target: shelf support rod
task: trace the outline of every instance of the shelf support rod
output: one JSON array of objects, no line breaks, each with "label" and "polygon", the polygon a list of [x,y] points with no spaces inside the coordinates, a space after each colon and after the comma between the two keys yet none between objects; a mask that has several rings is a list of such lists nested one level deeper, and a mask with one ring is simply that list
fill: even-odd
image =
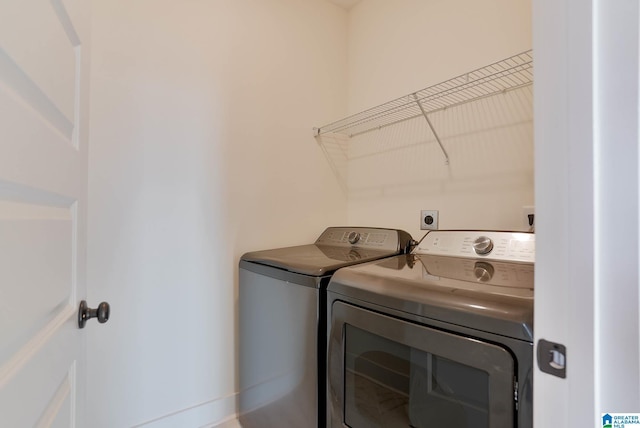
[{"label": "shelf support rod", "polygon": [[415,92],[412,95],[414,99],[419,107],[431,130],[445,157],[445,164],[449,166],[449,157],[440,139],[425,110]]}]

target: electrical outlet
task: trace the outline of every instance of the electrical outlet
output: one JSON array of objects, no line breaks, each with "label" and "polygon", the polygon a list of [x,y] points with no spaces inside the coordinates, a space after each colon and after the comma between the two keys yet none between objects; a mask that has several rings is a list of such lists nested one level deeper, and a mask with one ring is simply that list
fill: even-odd
[{"label": "electrical outlet", "polygon": [[522,217],[523,227],[527,230],[534,227],[535,225],[535,207],[533,206],[523,206],[523,213]]},{"label": "electrical outlet", "polygon": [[421,210],[420,225],[420,230],[438,230],[438,210]]}]

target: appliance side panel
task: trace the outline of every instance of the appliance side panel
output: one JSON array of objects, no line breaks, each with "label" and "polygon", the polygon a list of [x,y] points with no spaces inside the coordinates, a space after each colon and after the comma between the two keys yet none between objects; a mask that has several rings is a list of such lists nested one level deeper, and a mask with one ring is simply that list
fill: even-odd
[{"label": "appliance side panel", "polygon": [[308,421],[317,419],[317,373],[316,369],[317,347],[316,337],[318,318],[317,310],[318,290],[256,273],[245,269],[239,269],[239,323],[240,331],[239,368],[240,394],[239,405],[240,419],[243,427],[306,426]]}]

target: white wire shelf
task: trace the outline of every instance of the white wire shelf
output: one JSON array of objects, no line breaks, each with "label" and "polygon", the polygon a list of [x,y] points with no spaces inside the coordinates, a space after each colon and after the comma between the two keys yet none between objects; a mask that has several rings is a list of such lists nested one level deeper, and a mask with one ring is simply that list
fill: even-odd
[{"label": "white wire shelf", "polygon": [[430,114],[467,103],[528,86],[533,85],[533,52],[529,50],[451,79],[431,86],[416,92],[318,128],[314,128],[314,136],[319,137],[327,133],[339,134],[352,137],[422,116],[424,116],[433,132],[448,163],[448,156],[441,143],[436,132],[429,119]]}]

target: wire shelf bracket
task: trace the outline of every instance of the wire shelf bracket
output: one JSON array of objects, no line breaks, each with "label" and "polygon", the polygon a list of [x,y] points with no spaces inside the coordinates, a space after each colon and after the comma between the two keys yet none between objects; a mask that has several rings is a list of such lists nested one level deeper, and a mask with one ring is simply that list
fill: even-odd
[{"label": "wire shelf bracket", "polygon": [[449,157],[433,125],[428,116],[428,115],[420,101],[416,93],[412,94],[426,121],[443,153],[445,158],[445,164],[449,166]]}]

